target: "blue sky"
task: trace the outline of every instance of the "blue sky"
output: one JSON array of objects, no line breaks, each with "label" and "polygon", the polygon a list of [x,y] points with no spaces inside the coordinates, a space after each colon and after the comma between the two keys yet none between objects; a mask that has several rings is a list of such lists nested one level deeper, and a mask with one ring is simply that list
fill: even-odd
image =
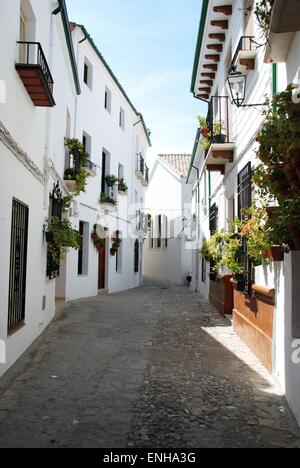
[{"label": "blue sky", "polygon": [[70,20],[84,24],[138,110],[142,112],[150,130],[154,150],[158,152],[191,153],[193,146],[197,125],[196,115],[206,113],[205,106],[193,98],[189,90],[202,1],[197,0],[86,0],[67,0]]}]

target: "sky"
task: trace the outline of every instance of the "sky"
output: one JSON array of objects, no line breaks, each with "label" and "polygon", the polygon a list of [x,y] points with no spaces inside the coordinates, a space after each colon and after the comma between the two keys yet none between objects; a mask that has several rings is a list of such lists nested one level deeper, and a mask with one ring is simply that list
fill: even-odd
[{"label": "sky", "polygon": [[84,24],[100,50],[123,86],[135,106],[144,116],[147,126],[151,131],[151,137],[154,153],[192,153],[197,127],[197,115],[206,113],[205,105],[195,99],[190,92],[191,76],[200,17],[202,0],[84,0],[67,0],[69,20]]}]

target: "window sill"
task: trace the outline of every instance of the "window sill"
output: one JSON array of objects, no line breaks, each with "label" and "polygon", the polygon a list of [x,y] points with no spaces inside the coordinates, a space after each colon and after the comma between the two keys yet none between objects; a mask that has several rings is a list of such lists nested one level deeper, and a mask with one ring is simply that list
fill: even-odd
[{"label": "window sill", "polygon": [[14,335],[24,328],[25,328],[26,324],[24,321],[22,322],[10,330],[9,331],[7,335],[8,338],[12,337]]}]

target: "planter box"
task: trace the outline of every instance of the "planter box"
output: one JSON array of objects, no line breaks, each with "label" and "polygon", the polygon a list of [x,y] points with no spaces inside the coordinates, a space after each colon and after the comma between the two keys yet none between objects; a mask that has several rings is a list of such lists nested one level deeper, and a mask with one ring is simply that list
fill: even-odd
[{"label": "planter box", "polygon": [[278,246],[274,247],[273,247],[266,252],[265,254],[265,258],[267,259],[271,259],[274,261],[278,261],[280,262],[284,260],[284,252],[282,248]]},{"label": "planter box", "polygon": [[67,189],[70,194],[75,194],[77,190],[77,182],[74,180],[65,180],[64,182]]}]

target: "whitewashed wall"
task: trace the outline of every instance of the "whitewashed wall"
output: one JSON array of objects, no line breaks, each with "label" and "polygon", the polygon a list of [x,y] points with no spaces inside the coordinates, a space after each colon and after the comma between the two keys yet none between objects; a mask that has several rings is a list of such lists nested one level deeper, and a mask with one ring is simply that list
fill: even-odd
[{"label": "whitewashed wall", "polygon": [[146,212],[151,214],[153,219],[160,214],[167,216],[170,234],[170,226],[175,225],[175,238],[171,232],[171,238],[168,239],[168,248],[150,248],[150,239],[146,240],[145,247],[144,272],[145,276],[160,280],[167,280],[177,284],[185,284],[187,276],[192,269],[191,260],[191,253],[185,241],[186,237],[182,232],[182,220],[185,215],[185,204],[190,204],[191,198],[191,186],[186,184],[184,180],[177,173],[158,157],[155,160],[151,174],[150,183],[146,193]]}]

